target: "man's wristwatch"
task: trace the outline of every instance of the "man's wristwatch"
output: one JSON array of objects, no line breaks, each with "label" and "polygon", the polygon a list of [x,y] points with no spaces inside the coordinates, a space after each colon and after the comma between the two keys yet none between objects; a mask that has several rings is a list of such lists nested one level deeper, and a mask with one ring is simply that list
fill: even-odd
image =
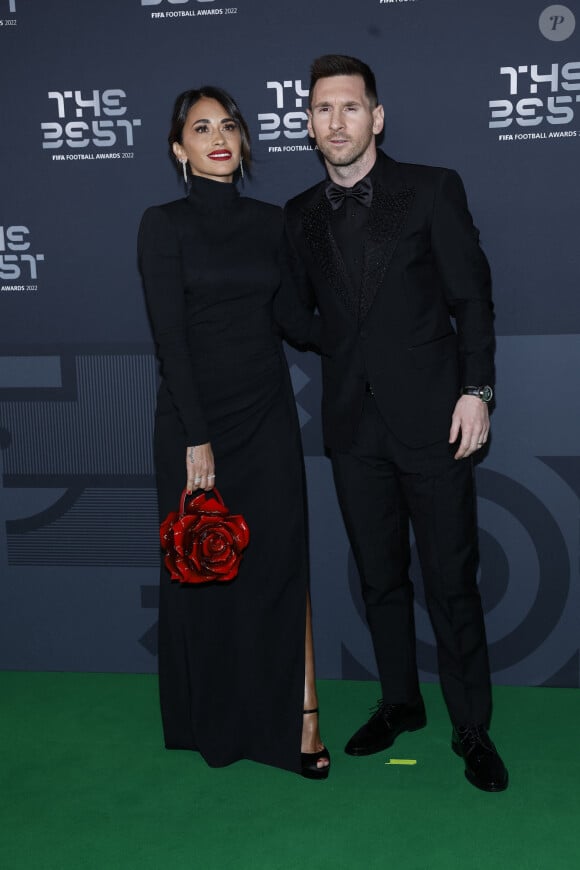
[{"label": "man's wristwatch", "polygon": [[488,385],[482,386],[466,386],[462,388],[462,395],[468,395],[477,397],[486,404],[490,402],[494,394],[492,387]]}]

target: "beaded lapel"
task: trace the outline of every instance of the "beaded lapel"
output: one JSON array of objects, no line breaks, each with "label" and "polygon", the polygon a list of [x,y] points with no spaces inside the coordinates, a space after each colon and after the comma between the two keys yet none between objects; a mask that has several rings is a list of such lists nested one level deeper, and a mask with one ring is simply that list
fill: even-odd
[{"label": "beaded lapel", "polygon": [[359,323],[367,316],[390,263],[403,229],[406,218],[416,192],[413,187],[403,187],[387,192],[377,180],[373,186],[373,195],[364,247],[364,257],[360,293],[354,290],[343,259],[330,228],[331,207],[324,193],[323,184],[314,204],[302,212],[302,224],[305,238],[314,256],[321,266],[327,281],[343,304]]},{"label": "beaded lapel", "polygon": [[398,242],[401,236],[405,222],[415,194],[414,188],[407,187],[387,192],[377,180],[373,187],[373,196],[367,228],[367,236],[364,247],[364,256],[359,309],[359,320],[362,321],[367,315],[390,264]]},{"label": "beaded lapel", "polygon": [[317,200],[313,206],[305,210],[302,215],[302,222],[304,234],[315,258],[320,263],[323,272],[329,284],[351,314],[358,316],[355,292],[348,288],[352,287],[344,261],[330,228],[331,207],[324,193],[323,186]]}]

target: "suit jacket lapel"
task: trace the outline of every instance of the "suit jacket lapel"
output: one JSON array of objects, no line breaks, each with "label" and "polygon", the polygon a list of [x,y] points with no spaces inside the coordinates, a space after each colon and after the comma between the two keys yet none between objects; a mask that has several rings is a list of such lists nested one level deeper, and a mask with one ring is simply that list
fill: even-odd
[{"label": "suit jacket lapel", "polygon": [[383,281],[402,233],[407,216],[415,195],[415,188],[403,184],[398,176],[395,162],[379,151],[377,159],[379,163],[378,171],[373,179],[373,196],[367,228],[367,237],[365,241],[360,303],[360,321],[367,316],[379,288]]},{"label": "suit jacket lapel", "polygon": [[358,318],[357,294],[353,289],[345,264],[330,227],[330,218],[332,210],[324,192],[325,181],[318,190],[314,203],[302,212],[302,224],[305,238],[311,249],[314,257],[320,265],[328,282],[346,308],[354,317]]},{"label": "suit jacket lapel", "polygon": [[379,151],[377,158],[379,162],[378,170],[373,176],[373,194],[366,234],[361,281],[359,287],[354,288],[330,227],[331,207],[324,193],[326,181],[318,187],[311,205],[302,211],[302,224],[305,238],[315,258],[321,266],[327,280],[347,310],[360,322],[367,316],[390,263],[403,230],[404,224],[415,194],[414,187],[404,185],[398,175],[396,163]]}]

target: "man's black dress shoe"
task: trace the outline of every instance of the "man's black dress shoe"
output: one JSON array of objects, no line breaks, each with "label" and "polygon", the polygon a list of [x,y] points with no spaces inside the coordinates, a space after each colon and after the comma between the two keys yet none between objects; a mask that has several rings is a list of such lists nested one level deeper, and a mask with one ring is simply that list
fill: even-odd
[{"label": "man's black dress shoe", "polygon": [[398,735],[406,731],[414,731],[423,728],[426,724],[426,715],[423,701],[421,696],[414,704],[387,704],[381,699],[371,717],[351,738],[346,745],[345,752],[350,755],[357,756],[364,756],[379,752],[391,746]]},{"label": "man's black dress shoe", "polygon": [[454,728],[452,736],[452,748],[455,753],[463,758],[465,762],[465,775],[469,782],[479,789],[490,792],[504,791],[508,785],[508,772],[493,743],[488,736],[487,729],[483,726],[469,725]]}]

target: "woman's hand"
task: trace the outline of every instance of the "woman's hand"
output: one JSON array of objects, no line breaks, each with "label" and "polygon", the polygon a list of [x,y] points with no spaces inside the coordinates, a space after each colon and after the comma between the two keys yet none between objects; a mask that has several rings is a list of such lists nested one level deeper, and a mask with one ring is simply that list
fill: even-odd
[{"label": "woman's hand", "polygon": [[189,493],[199,489],[207,491],[211,490],[215,484],[215,471],[214,458],[210,442],[201,445],[189,446],[186,449],[186,471],[187,479],[186,488]]}]

